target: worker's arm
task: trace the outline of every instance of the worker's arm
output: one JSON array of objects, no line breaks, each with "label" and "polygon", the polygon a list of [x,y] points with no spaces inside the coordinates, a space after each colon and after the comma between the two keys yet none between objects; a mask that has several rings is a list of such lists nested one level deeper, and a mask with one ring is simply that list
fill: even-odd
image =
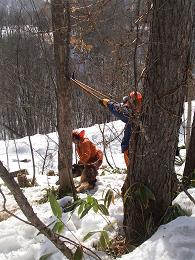
[{"label": "worker's arm", "polygon": [[121,104],[116,102],[113,102],[108,99],[102,99],[98,101],[100,102],[99,103],[104,106],[107,107],[108,107],[109,110],[112,114],[125,123],[126,123],[130,120],[129,119],[131,113],[131,110],[126,108],[126,107],[121,106]]},{"label": "worker's arm", "polygon": [[130,115],[131,111],[131,110],[121,106],[120,103],[113,102],[109,101],[107,105],[108,108],[111,113],[119,119],[125,123],[127,123],[129,120]]}]

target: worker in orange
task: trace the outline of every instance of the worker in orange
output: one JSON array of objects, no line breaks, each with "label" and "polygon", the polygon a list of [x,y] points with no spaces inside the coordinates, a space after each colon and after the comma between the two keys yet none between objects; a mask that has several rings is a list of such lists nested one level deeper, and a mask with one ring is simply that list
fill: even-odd
[{"label": "worker in orange", "polygon": [[81,176],[79,186],[76,187],[76,191],[79,192],[83,192],[87,190],[93,189],[97,180],[96,177],[98,174],[98,170],[102,163],[103,159],[103,155],[102,151],[98,149],[94,143],[90,141],[86,136],[85,138],[85,131],[83,130],[81,131],[73,131],[72,136],[72,140],[75,145],[76,145],[76,149],[79,159],[78,164],[74,164],[72,168],[72,173],[74,178],[75,177]]},{"label": "worker in orange", "polygon": [[79,161],[78,164],[85,165],[92,165],[98,170],[102,163],[103,159],[103,154],[101,150],[96,147],[94,143],[90,141],[86,136],[85,138],[85,130],[80,131],[82,132],[77,131],[73,131],[72,136],[72,140],[74,144],[75,142],[76,148],[76,150],[79,157]]},{"label": "worker in orange", "polygon": [[110,101],[109,99],[102,99],[98,102],[102,105],[108,108],[111,113],[126,124],[124,130],[124,136],[121,143],[121,148],[123,154],[124,152],[124,159],[127,167],[129,163],[129,143],[131,135],[132,121],[132,117],[136,114],[134,113],[139,113],[141,110],[142,100],[142,96],[140,92],[136,91],[131,91],[128,96],[123,97],[123,102],[122,104],[117,102]]}]

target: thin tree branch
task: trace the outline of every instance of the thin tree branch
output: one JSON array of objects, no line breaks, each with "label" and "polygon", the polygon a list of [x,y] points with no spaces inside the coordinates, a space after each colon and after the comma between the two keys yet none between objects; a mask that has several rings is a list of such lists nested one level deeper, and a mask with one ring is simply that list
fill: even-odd
[{"label": "thin tree branch", "polygon": [[29,225],[33,225],[31,223],[22,219],[14,214],[8,210],[7,211],[6,204],[6,198],[2,190],[1,189],[0,187],[0,192],[2,196],[4,201],[3,204],[3,210],[10,215],[23,222]]}]

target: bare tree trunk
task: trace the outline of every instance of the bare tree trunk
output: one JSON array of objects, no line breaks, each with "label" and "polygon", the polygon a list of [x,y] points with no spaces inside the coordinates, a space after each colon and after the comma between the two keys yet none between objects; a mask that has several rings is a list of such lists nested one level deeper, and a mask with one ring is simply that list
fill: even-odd
[{"label": "bare tree trunk", "polygon": [[[60,196],[62,196],[66,193],[70,193],[74,192],[74,187],[73,180],[71,172],[72,164],[72,118],[71,95],[71,90],[69,66],[70,51],[69,47],[70,33],[70,12],[69,1],[64,2],[63,0],[51,0],[52,16],[52,22],[54,41],[54,50],[56,67],[57,87],[56,91],[57,99],[57,127],[59,138],[58,165],[59,174],[60,182]],[[66,12],[66,21],[65,17],[64,12]]]},{"label": "bare tree trunk", "polygon": [[183,179],[183,183],[186,188],[188,188],[190,184],[190,181],[195,173],[195,113],[194,111],[194,115],[192,127],[191,136],[189,144],[189,147],[187,153],[185,166],[184,170]]},{"label": "bare tree trunk", "polygon": [[31,184],[34,186],[35,184],[36,176],[35,165],[34,154],[31,140],[31,136],[30,135],[28,136],[30,148],[32,160],[33,168],[33,176]]},{"label": "bare tree trunk", "polygon": [[187,118],[186,131],[186,135],[185,142],[186,152],[188,149],[190,140],[191,126],[192,109],[192,103],[189,96],[188,97],[188,103]]},{"label": "bare tree trunk", "polygon": [[17,158],[18,168],[21,170],[19,158],[18,153],[16,142],[15,138],[14,140],[14,144]]},{"label": "bare tree trunk", "polygon": [[7,161],[7,165],[8,171],[10,169],[9,166],[9,155],[8,151],[9,145],[9,139],[7,142],[6,137],[6,133],[5,136],[5,141],[4,139],[5,144],[6,156]]},{"label": "bare tree trunk", "polygon": [[32,208],[28,202],[26,198],[20,189],[20,188],[13,178],[6,169],[3,165],[1,161],[0,163],[0,176],[5,183],[6,185],[13,195],[20,208],[30,223],[49,239],[68,259],[73,259],[73,254],[71,250],[65,245],[64,246],[64,242],[60,240],[58,236],[54,233],[43,223],[41,221],[34,212]]},{"label": "bare tree trunk", "polygon": [[[188,105],[187,116],[186,131],[185,142],[186,152],[187,152],[189,145],[191,132],[192,114],[192,103],[195,86],[195,85],[192,73],[193,67],[192,53],[193,51],[193,41],[192,39],[191,47],[190,64],[190,68],[188,72],[188,84],[187,99]],[[194,32],[195,28],[193,30],[193,34],[191,35],[194,35]]]},{"label": "bare tree trunk", "polygon": [[[152,234],[160,224],[161,220],[172,200],[172,178],[174,170],[174,163],[181,116],[183,112],[183,105],[186,92],[186,85],[189,56],[192,17],[191,12],[191,8],[192,2],[188,0],[169,0],[165,1],[157,0],[153,0],[153,16],[151,28],[150,43],[146,70],[147,74],[145,80],[143,111],[141,117],[141,122],[135,122],[135,128],[140,127],[140,134],[134,134],[136,139],[131,141],[135,146],[134,153],[130,153],[130,158],[131,166],[128,170],[128,174],[123,187],[124,198],[124,223],[127,245],[132,243],[136,245],[140,244]],[[154,194],[155,200],[149,198],[146,187]],[[141,187],[146,193],[143,195],[140,191]]]}]

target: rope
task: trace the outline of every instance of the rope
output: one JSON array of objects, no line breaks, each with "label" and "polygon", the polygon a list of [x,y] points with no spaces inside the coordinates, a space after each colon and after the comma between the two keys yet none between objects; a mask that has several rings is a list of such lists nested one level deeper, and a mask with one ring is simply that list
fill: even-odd
[{"label": "rope", "polygon": [[102,99],[102,96],[98,95],[97,95],[90,90],[86,87],[82,85],[82,83],[76,81],[78,80],[71,79],[74,83],[86,92],[91,95],[97,98],[98,99]]},{"label": "rope", "polygon": [[72,78],[71,79],[74,83],[85,91],[89,94],[97,98],[98,99],[102,99],[106,98],[110,100],[114,101],[111,97],[101,93],[101,92],[96,90],[89,86],[79,81]]},{"label": "rope", "polygon": [[110,99],[112,99],[112,97],[101,93],[102,92],[98,91],[91,87],[77,80],[77,82],[81,84],[88,89],[94,93],[98,95],[100,95],[100,97]]}]

